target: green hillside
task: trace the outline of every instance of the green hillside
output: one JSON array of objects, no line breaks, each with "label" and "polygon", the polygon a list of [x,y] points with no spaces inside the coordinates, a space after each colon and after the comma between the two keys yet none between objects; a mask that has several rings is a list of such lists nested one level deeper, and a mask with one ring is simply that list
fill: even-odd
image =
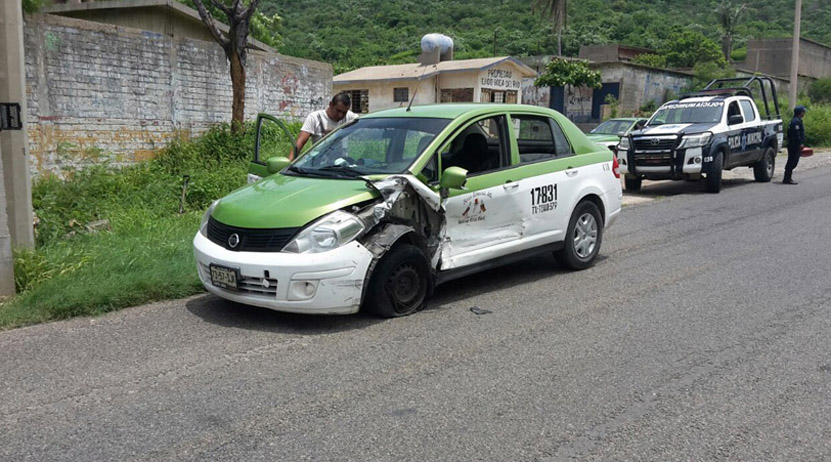
[{"label": "green hillside", "polygon": [[[556,53],[556,42],[549,23],[532,14],[529,0],[271,0],[262,0],[260,11],[269,15],[276,13],[282,16],[283,53],[331,62],[339,72],[367,65],[414,62],[420,50],[420,39],[425,33],[438,32],[451,36],[455,40],[457,58],[509,55],[520,56]],[[699,31],[717,41],[721,39],[716,10],[719,0],[571,0],[569,4],[569,19],[564,36],[564,55],[577,55],[580,45],[616,42],[656,49],[670,33],[683,29]],[[785,37],[792,35],[794,0],[756,0],[751,2],[738,30],[735,48],[741,48],[748,38]],[[831,45],[831,2],[827,0],[803,0],[802,36]]]}]

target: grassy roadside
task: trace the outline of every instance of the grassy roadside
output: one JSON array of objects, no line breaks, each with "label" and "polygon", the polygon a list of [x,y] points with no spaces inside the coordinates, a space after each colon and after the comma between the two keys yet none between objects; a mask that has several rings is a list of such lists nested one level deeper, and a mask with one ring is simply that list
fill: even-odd
[{"label": "grassy roadside", "polygon": [[[0,329],[83,315],[94,315],[144,303],[187,296],[203,291],[196,274],[191,242],[205,208],[214,200],[245,184],[247,166],[254,140],[253,127],[249,126],[244,135],[232,135],[227,126],[218,126],[198,138],[172,141],[154,160],[120,169],[99,164],[81,171],[68,172],[64,180],[51,175],[37,179],[33,185],[33,203],[38,222],[36,229],[36,249],[14,251],[15,280],[18,296],[0,303]],[[184,174],[190,176],[185,204],[186,213],[178,214]],[[92,225],[96,221],[102,229],[96,230]],[[300,125],[294,124],[290,127],[296,132]],[[284,152],[289,152],[286,140]]]}]

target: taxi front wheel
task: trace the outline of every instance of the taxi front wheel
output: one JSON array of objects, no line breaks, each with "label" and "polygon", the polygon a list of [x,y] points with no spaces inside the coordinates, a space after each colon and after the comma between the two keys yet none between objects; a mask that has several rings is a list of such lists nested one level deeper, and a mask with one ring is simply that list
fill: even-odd
[{"label": "taxi front wheel", "polygon": [[368,311],[378,316],[387,318],[398,317],[409,315],[423,308],[432,290],[432,282],[428,260],[420,249],[412,245],[406,244],[397,244],[379,262],[375,269],[370,282],[366,299]]},{"label": "taxi front wheel", "polygon": [[555,257],[559,263],[575,270],[580,270],[592,266],[601,246],[603,231],[602,220],[598,207],[590,201],[583,201],[577,205],[570,219],[563,248],[554,252]]}]

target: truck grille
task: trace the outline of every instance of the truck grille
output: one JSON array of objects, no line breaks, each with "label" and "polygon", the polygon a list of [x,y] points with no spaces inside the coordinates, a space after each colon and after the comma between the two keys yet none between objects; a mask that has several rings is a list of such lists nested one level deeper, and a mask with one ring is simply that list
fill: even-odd
[{"label": "truck grille", "polygon": [[667,153],[635,153],[634,158],[635,166],[670,166],[672,161],[671,155],[668,151]]},{"label": "truck grille", "polygon": [[[290,228],[257,229],[233,227],[222,223],[210,216],[207,228],[207,236],[209,240],[219,245],[228,250],[235,251],[279,252],[288,242],[301,228],[298,227]],[[235,233],[239,239],[237,245],[232,247],[229,242],[229,238]]]},{"label": "truck grille", "polygon": [[670,138],[659,138],[655,137],[645,138],[634,138],[633,142],[635,150],[673,150],[677,146],[678,138],[674,136]]}]

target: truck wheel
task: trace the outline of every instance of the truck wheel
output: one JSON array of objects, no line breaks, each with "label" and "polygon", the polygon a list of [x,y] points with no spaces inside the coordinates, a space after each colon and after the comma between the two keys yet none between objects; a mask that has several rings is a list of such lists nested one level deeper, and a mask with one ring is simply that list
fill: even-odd
[{"label": "truck wheel", "polygon": [[559,263],[575,270],[580,270],[592,266],[601,246],[603,234],[603,224],[600,212],[596,205],[588,200],[579,203],[573,212],[568,225],[563,248],[553,253]]},{"label": "truck wheel", "polygon": [[771,147],[767,147],[761,160],[754,164],[754,177],[757,182],[770,182],[773,176],[775,165],[775,150]]},{"label": "truck wheel", "polygon": [[721,189],[723,161],[724,156],[723,152],[720,152],[715,155],[712,163],[710,167],[710,171],[707,175],[706,182],[706,188],[709,193],[719,193]]},{"label": "truck wheel", "polygon": [[624,178],[625,188],[627,191],[631,191],[636,192],[640,190],[642,185],[642,178],[626,175]]},{"label": "truck wheel", "polygon": [[372,276],[365,302],[369,311],[378,316],[387,318],[407,316],[423,308],[427,299],[432,291],[432,280],[428,261],[422,251],[413,245],[405,244],[397,244],[380,260]]}]

